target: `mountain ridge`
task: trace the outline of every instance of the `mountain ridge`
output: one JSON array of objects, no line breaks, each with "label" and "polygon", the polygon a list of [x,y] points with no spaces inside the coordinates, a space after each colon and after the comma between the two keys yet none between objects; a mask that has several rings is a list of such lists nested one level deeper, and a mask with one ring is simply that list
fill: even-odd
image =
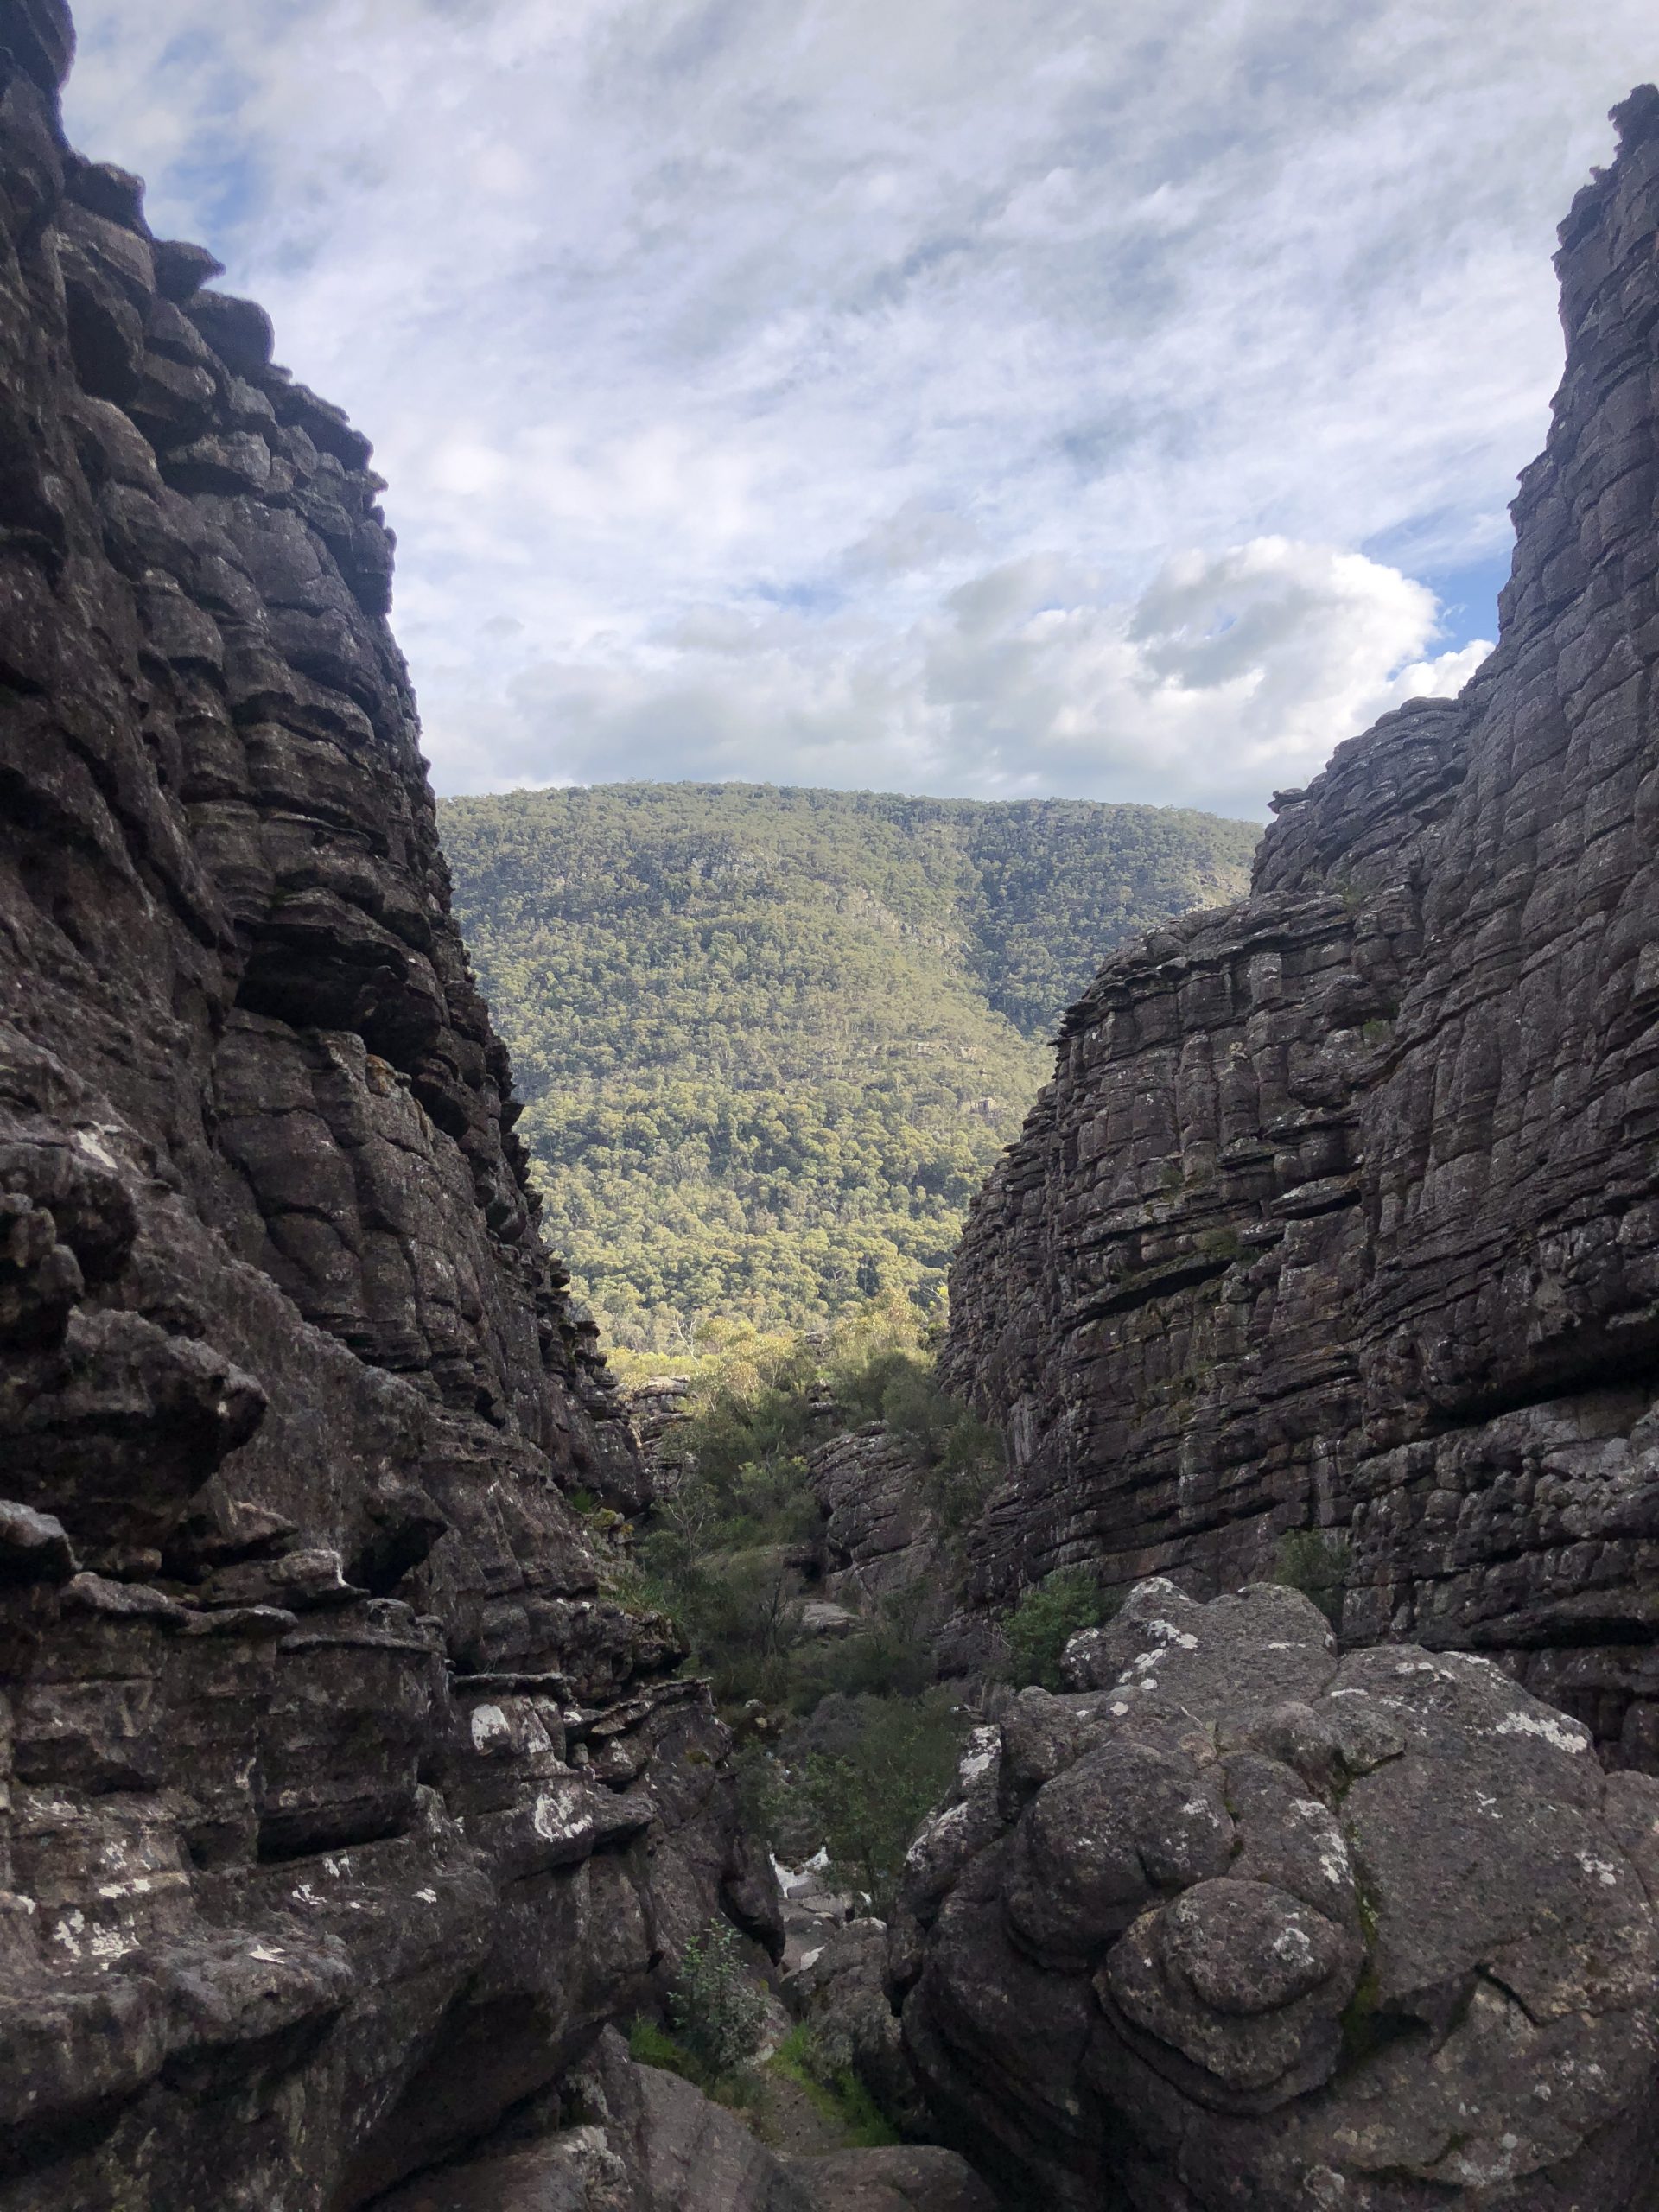
[{"label": "mountain ridge", "polygon": [[855,1298],[893,1287],[926,1300],[940,1288],[967,1202],[1046,1078],[1058,1014],[1113,945],[1149,925],[1242,892],[1257,828],[1193,812],[1079,800],[982,801],[747,784],[631,784],[447,799],[440,816],[461,927],[508,1040],[527,1108],[521,1125],[547,1204],[545,1226],[616,1342],[675,1350],[709,1312],[798,1325],[828,1319]]}]

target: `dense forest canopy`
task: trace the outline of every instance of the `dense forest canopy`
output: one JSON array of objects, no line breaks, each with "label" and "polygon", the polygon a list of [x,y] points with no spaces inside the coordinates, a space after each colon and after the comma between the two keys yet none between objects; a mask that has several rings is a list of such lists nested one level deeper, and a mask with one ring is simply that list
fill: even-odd
[{"label": "dense forest canopy", "polygon": [[1111,947],[1170,915],[1241,894],[1258,828],[1188,810],[1059,800],[991,803],[724,784],[635,784],[453,799],[440,810],[459,917],[528,1105],[521,1126],[547,1199],[546,1228],[614,1343],[670,1351],[689,1343],[701,1316],[738,1313],[770,1325],[811,1325],[881,1290],[936,1296],[968,1201],[1048,1073],[1052,1026]]}]

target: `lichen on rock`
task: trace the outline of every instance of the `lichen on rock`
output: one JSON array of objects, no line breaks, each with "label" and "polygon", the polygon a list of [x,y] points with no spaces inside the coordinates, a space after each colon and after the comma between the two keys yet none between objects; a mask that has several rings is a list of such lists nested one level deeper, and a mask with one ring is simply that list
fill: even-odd
[{"label": "lichen on rock", "polygon": [[1659,1779],[1602,1771],[1586,1731],[1531,1696],[1483,1657],[1399,1646],[1338,1655],[1322,1615],[1300,1594],[1262,1585],[1202,1605],[1156,1580],[1139,1586],[1111,1626],[1072,1641],[1073,1691],[1023,1691],[1001,1726],[994,1761],[965,1763],[963,1786],[918,1845],[890,1954],[909,2057],[950,2136],[1018,2201],[1192,2212],[1326,2202],[1351,2212],[1414,2212],[1433,2202],[1535,2212],[1568,2202],[1636,2208],[1659,2183],[1659,1890],[1654,1886]]}]

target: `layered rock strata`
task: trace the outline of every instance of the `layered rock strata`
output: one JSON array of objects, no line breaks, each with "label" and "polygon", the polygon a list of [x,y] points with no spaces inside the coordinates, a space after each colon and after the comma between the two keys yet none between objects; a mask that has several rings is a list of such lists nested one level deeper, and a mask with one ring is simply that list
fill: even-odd
[{"label": "layered rock strata", "polygon": [[823,1590],[826,1601],[866,1615],[896,1607],[914,1633],[925,1634],[936,1628],[950,1611],[955,1577],[945,1536],[926,1497],[925,1471],[884,1423],[874,1422],[831,1438],[810,1455],[806,1481],[822,1511]]},{"label": "layered rock strata", "polygon": [[1281,795],[1246,902],[1161,931],[1109,963],[1065,1022],[1054,1079],[972,1214],[953,1275],[946,1380],[1007,1427],[1014,1471],[974,1541],[975,1597],[995,1604],[1058,1565],[1088,1560],[1119,1587],[1156,1570],[1204,1594],[1262,1572],[1287,1530],[1319,1528],[1351,1550],[1343,1636],[1485,1651],[1589,1725],[1613,1763],[1659,1763],[1659,731],[1653,690],[1658,649],[1659,93],[1643,88],[1618,110],[1619,156],[1574,201],[1558,256],[1568,357],[1545,454],[1522,477],[1497,648],[1457,701],[1415,701],[1344,747],[1307,791]]},{"label": "layered rock strata", "polygon": [[1309,2206],[1332,2212],[1563,2212],[1569,2206],[1638,2212],[1659,2188],[1659,1778],[1601,1770],[1586,1729],[1519,1689],[1488,1659],[1402,1644],[1338,1656],[1323,1617],[1298,1592],[1259,1585],[1201,1606],[1156,1580],[1137,1587],[1116,1623],[1068,1646],[1073,1694],[1028,1690],[969,1748],[958,1789],[912,1847],[892,1951],[906,2045],[938,2115],[1014,2202],[1090,2212],[1229,2212]]},{"label": "layered rock strata", "polygon": [[565,1489],[635,1499],[640,1472],[614,1397],[537,1233],[508,1075],[454,928],[407,677],[385,623],[392,556],[365,439],[275,362],[261,309],[211,289],[211,257],[149,232],[137,181],[66,147],[56,102],[73,37],[60,0],[0,0],[0,2206],[26,2208],[355,2207],[556,2088],[608,2018],[647,1996],[659,1962],[722,1906],[775,1942],[771,1888],[752,1879],[737,1831],[724,1732],[663,1624],[607,1597]]},{"label": "layered rock strata", "polygon": [[658,1502],[672,1497],[693,1465],[687,1436],[691,1420],[690,1402],[692,1385],[689,1376],[671,1376],[648,1379],[629,1390],[624,1397],[627,1415],[638,1444],[639,1458],[650,1497]]}]

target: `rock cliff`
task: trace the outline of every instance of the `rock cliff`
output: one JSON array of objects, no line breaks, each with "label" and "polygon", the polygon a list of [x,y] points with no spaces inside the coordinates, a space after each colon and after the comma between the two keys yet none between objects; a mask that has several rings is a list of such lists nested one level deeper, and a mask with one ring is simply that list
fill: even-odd
[{"label": "rock cliff", "polygon": [[1546,451],[1522,477],[1497,649],[1457,701],[1415,701],[1345,746],[1306,791],[1281,794],[1245,902],[1160,931],[1109,964],[1065,1022],[1054,1079],[973,1212],[952,1276],[948,1382],[1007,1427],[1014,1472],[973,1541],[974,1596],[995,1603],[1058,1565],[1088,1560],[1120,1587],[1158,1572],[1198,1595],[1234,1587],[1265,1568],[1286,1531],[1319,1528],[1350,1548],[1343,1637],[1481,1650],[1590,1726],[1612,1764],[1659,1764],[1659,725],[1656,719],[1659,546],[1659,92],[1643,88],[1617,111],[1620,152],[1574,201],[1558,256],[1567,357]]},{"label": "rock cliff", "polygon": [[556,2116],[560,2079],[690,1933],[721,1908],[775,1942],[771,1889],[752,1879],[737,1830],[726,1737],[697,1684],[666,1679],[678,1652],[664,1623],[608,1598],[564,1490],[632,1500],[641,1478],[627,1427],[536,1229],[508,1075],[454,927],[408,679],[385,622],[392,556],[363,437],[278,365],[264,312],[213,289],[207,253],[150,235],[137,180],[67,149],[56,97],[73,41],[61,0],[0,0],[0,2205],[20,2208],[357,2206],[531,2101]]},{"label": "rock cliff", "polygon": [[808,1459],[807,1483],[823,1514],[823,1598],[861,1614],[875,1614],[886,1602],[902,1604],[912,1634],[931,1635],[950,1610],[954,1574],[946,1537],[926,1496],[925,1471],[884,1423],[875,1421],[839,1434],[817,1448]]}]

